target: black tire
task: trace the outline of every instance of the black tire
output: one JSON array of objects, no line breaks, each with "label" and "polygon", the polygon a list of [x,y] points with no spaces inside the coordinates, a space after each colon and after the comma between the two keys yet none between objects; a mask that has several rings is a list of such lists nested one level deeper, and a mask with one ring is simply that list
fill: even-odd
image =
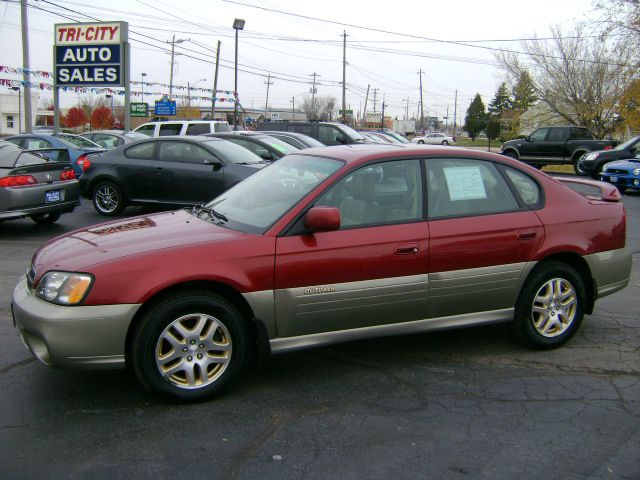
[{"label": "black tire", "polygon": [[[175,400],[186,402],[205,400],[221,393],[242,370],[248,359],[249,339],[244,319],[234,306],[218,295],[203,290],[171,294],[152,306],[144,315],[133,332],[127,362],[131,364],[140,382],[148,389]],[[169,338],[177,340],[179,347],[170,344]],[[198,322],[210,323],[200,329]],[[193,332],[187,330],[192,322],[194,326]],[[182,339],[177,338],[182,335],[178,329],[182,329],[184,335]],[[189,380],[189,371],[194,381]],[[220,355],[209,355],[214,351]],[[173,350],[166,353],[167,347]],[[166,368],[163,374],[160,368]]]},{"label": "black tire", "polygon": [[60,218],[62,213],[53,211],[55,212],[50,212],[32,215],[29,217],[36,223],[42,225],[49,225],[54,223]]},{"label": "black tire", "polygon": [[504,156],[518,160],[517,159],[519,158],[517,154],[515,152],[511,151],[506,151],[508,152],[503,153]]},{"label": "black tire", "polygon": [[423,144],[426,143],[422,140],[420,140],[416,143],[421,144]]},{"label": "black tire", "polygon": [[586,176],[590,174],[587,171],[580,167],[579,162],[581,158],[584,154],[584,152],[574,155],[573,159],[573,165],[575,174],[581,176]]},{"label": "black tire", "polygon": [[120,214],[125,207],[124,199],[121,189],[114,183],[110,181],[102,181],[97,184],[93,190],[92,195],[92,199],[95,210],[99,213],[106,216],[114,216]]},{"label": "black tire", "polygon": [[443,146],[445,146],[449,145],[449,142],[446,140],[445,139],[442,143]]},{"label": "black tire", "polygon": [[[575,333],[583,320],[585,300],[585,288],[583,280],[573,267],[560,262],[549,261],[537,267],[528,277],[520,293],[515,310],[514,328],[518,337],[526,346],[538,349],[550,349],[558,347],[567,342]],[[560,287],[561,293],[551,291],[551,285],[553,281],[558,281],[554,284]],[[541,300],[546,294],[551,297],[547,300]],[[551,319],[545,321],[551,312]],[[540,331],[549,329],[545,334]],[[567,294],[567,299],[560,300]]]}]

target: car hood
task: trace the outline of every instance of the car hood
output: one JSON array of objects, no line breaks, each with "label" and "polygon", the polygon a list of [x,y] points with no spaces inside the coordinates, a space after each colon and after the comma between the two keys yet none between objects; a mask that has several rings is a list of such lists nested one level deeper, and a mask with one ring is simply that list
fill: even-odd
[{"label": "car hood", "polygon": [[207,221],[198,219],[185,210],[172,211],[129,218],[97,225],[74,231],[54,239],[42,247],[34,257],[33,266],[36,271],[36,280],[48,270],[82,271],[101,263],[160,250],[179,248],[206,242],[230,240],[234,241],[246,234],[218,226]]},{"label": "car hood", "polygon": [[640,160],[619,160],[617,161],[610,162],[606,164],[606,168],[613,168],[622,169],[620,168],[629,169],[633,169],[640,168]]}]

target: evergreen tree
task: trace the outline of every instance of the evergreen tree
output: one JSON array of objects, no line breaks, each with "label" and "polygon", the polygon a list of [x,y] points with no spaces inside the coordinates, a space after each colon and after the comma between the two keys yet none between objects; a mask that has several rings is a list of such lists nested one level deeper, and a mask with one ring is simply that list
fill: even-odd
[{"label": "evergreen tree", "polygon": [[520,75],[516,84],[513,88],[512,93],[513,97],[512,106],[515,111],[519,113],[523,113],[536,103],[537,99],[533,82],[529,73],[525,70],[523,70]]},{"label": "evergreen tree", "polygon": [[464,129],[467,131],[473,142],[475,139],[478,135],[486,126],[487,117],[484,104],[479,93],[477,93],[470,105],[466,113]]}]

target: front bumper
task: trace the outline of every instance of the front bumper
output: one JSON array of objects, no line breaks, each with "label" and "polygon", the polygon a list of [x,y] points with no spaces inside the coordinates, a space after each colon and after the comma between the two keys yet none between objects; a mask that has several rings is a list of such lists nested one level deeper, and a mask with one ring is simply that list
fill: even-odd
[{"label": "front bumper", "polygon": [[122,368],[125,364],[125,345],[128,328],[140,305],[134,304],[91,306],[63,306],[55,305],[40,299],[28,289],[26,280],[24,277],[14,289],[12,308],[14,324],[18,329],[25,346],[43,363],[56,368],[73,369]]},{"label": "front bumper", "polygon": [[615,185],[621,189],[640,189],[640,177],[627,173],[608,173],[603,172],[601,175],[601,181],[609,183]]}]

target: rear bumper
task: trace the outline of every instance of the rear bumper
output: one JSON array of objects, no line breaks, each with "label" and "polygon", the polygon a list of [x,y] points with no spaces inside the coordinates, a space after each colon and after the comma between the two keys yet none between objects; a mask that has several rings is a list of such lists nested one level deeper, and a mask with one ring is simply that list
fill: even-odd
[{"label": "rear bumper", "polygon": [[614,250],[588,255],[584,257],[590,268],[595,285],[597,298],[600,298],[616,292],[626,287],[629,282],[632,263],[631,251],[627,248]]},{"label": "rear bumper", "polygon": [[71,213],[76,207],[80,205],[80,200],[73,200],[75,201],[63,202],[50,205],[19,209],[0,212],[0,220],[21,218],[33,215],[52,212]]},{"label": "rear bumper", "polygon": [[[38,214],[58,211],[64,213],[72,212],[79,203],[80,188],[77,180],[50,184],[42,184],[26,187],[12,188],[12,187],[0,189],[0,220],[23,217]],[[47,191],[58,191],[60,196],[60,201],[49,203],[45,201]]]},{"label": "rear bumper", "polygon": [[36,297],[27,287],[26,279],[23,278],[14,289],[12,308],[14,322],[26,347],[44,364],[57,368],[72,369],[122,368],[125,364],[125,345],[128,328],[140,305],[136,304],[93,306],[68,307],[51,304]]}]

